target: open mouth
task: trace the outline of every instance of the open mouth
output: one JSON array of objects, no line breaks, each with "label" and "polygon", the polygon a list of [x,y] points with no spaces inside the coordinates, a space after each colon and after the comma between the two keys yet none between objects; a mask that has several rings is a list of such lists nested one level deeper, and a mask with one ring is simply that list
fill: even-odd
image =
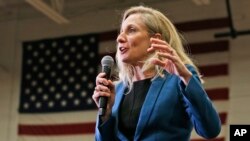
[{"label": "open mouth", "polygon": [[122,55],[123,54],[129,49],[124,47],[119,47],[119,49]]}]

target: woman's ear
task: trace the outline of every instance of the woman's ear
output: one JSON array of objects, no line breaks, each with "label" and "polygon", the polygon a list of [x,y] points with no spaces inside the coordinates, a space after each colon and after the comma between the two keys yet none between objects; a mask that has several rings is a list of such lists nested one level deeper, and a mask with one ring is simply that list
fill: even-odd
[{"label": "woman's ear", "polygon": [[162,39],[162,37],[160,33],[155,33],[155,35],[154,33],[152,37],[154,38],[161,39]]}]

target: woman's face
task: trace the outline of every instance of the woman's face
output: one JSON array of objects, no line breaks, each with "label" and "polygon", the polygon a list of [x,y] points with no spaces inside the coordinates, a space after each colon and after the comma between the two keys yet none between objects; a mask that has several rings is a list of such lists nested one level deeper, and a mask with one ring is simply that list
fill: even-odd
[{"label": "woman's face", "polygon": [[119,53],[120,58],[122,62],[134,65],[138,65],[139,61],[144,61],[148,54],[147,50],[150,46],[150,37],[147,31],[147,29],[140,16],[140,14],[132,14],[124,20],[121,26],[120,33],[117,38],[117,53]]}]

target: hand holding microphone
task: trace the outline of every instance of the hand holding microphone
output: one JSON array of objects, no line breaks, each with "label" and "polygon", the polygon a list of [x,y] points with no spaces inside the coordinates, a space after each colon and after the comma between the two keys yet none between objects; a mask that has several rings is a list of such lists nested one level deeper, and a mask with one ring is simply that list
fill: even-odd
[{"label": "hand holding microphone", "polygon": [[[110,56],[104,56],[101,61],[102,67],[102,72],[104,72],[106,74],[105,77],[107,80],[110,79],[111,75],[111,70],[113,66],[114,62],[113,58]],[[98,112],[100,116],[106,115],[105,114],[106,111],[108,98],[104,96],[100,96],[99,101],[99,110]]]},{"label": "hand holding microphone", "polygon": [[[108,96],[110,96],[111,91],[109,90],[114,88],[110,88],[110,86],[114,85],[109,83],[112,83],[108,81],[111,77],[111,71],[114,64],[114,61],[112,57],[110,56],[104,56],[101,61],[102,69],[102,73],[100,73],[97,77],[96,81],[96,85],[97,85],[95,89],[94,94],[92,97],[96,103],[98,106],[99,104],[99,110],[98,112],[99,116],[104,116],[106,112],[106,110],[108,103]],[[103,74],[104,72],[105,74],[105,75]]]}]

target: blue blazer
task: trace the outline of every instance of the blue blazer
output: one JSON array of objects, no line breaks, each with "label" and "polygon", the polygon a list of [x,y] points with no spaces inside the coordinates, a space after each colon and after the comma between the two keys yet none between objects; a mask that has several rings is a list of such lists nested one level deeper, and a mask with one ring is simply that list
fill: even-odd
[{"label": "blue blazer", "polygon": [[[199,78],[193,66],[187,65],[187,68],[191,71],[193,75],[187,85],[183,84],[179,76],[178,76],[165,72],[164,77],[159,77],[153,80],[146,97],[141,110],[134,138],[134,141],[189,141],[191,132],[194,126],[195,131],[201,136],[208,139],[216,137],[220,133],[221,127],[221,123],[218,114],[212,104],[200,82]],[[116,84],[116,91],[115,102],[112,109],[112,113],[108,121],[101,123],[99,117],[97,117],[95,137],[96,141],[113,141],[118,140],[125,141],[129,140],[120,131],[118,127],[119,118],[119,108],[124,94],[125,86],[121,83]]]}]

